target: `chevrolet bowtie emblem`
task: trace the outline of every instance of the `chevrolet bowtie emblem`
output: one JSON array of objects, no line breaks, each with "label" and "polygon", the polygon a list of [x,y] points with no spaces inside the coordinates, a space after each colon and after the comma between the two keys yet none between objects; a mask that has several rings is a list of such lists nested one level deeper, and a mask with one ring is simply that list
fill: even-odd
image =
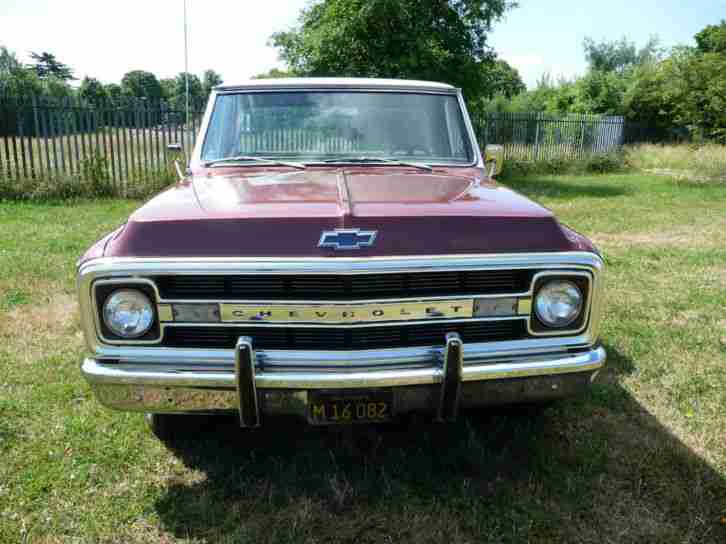
[{"label": "chevrolet bowtie emblem", "polygon": [[327,248],[332,248],[336,250],[354,250],[372,246],[377,236],[377,231],[365,231],[358,229],[336,229],[332,231],[323,231],[319,241],[318,247]]}]

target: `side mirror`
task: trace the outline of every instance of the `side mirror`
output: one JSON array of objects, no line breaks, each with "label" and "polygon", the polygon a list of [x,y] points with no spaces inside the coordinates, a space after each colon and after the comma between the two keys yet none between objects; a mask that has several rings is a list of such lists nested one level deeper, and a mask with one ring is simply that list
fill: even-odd
[{"label": "side mirror", "polygon": [[485,155],[484,159],[485,167],[489,167],[488,176],[493,177],[499,175],[502,171],[504,163],[504,147],[501,145],[496,145],[490,144],[485,147]]},{"label": "side mirror", "polygon": [[[183,147],[181,143],[174,142],[176,143],[167,143],[167,151],[174,153],[183,154]],[[185,177],[178,157],[174,159],[174,165],[178,176],[180,181],[184,181]],[[186,163],[186,156],[185,161]]]}]

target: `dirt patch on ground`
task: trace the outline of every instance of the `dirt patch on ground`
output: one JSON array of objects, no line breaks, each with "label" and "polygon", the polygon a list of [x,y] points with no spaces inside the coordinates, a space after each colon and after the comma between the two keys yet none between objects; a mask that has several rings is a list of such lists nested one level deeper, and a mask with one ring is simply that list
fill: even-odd
[{"label": "dirt patch on ground", "polygon": [[598,233],[592,236],[596,244],[600,244],[623,247],[626,246],[646,246],[650,247],[655,246],[683,246],[687,245],[690,247],[696,246],[701,247],[715,245],[717,241],[708,236],[694,236],[693,229],[679,229],[677,230],[642,233],[633,233],[611,234]]},{"label": "dirt patch on ground", "polygon": [[33,360],[38,351],[49,352],[49,342],[62,342],[65,347],[81,346],[82,342],[78,304],[75,295],[64,293],[59,293],[51,296],[44,304],[25,304],[13,308],[5,314],[4,319],[0,320],[0,336],[4,341],[5,345],[19,354],[24,354],[21,358]]},{"label": "dirt patch on ground", "polygon": [[688,247],[692,248],[715,247],[724,247],[724,234],[726,230],[726,217],[703,224],[680,225],[676,228],[646,232],[604,233],[596,233],[592,235],[593,241],[598,244],[620,247],[632,246],[661,247]]}]

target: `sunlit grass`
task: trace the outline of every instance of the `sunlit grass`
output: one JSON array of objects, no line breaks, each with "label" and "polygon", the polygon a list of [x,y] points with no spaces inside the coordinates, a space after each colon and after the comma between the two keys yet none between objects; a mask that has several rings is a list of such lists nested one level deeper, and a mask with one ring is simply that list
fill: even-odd
[{"label": "sunlit grass", "polygon": [[680,175],[687,179],[702,180],[714,179],[715,180],[726,181],[726,145],[710,144],[685,144],[673,145],[644,144],[625,147],[627,162],[635,168],[642,170],[660,170],[672,175]]}]

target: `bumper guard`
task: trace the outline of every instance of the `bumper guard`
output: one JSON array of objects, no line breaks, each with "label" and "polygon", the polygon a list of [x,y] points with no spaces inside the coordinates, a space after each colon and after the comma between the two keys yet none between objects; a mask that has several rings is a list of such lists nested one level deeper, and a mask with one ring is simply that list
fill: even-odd
[{"label": "bumper guard", "polygon": [[456,333],[447,334],[442,359],[429,366],[393,368],[347,369],[296,369],[264,368],[256,355],[250,337],[240,337],[235,349],[234,371],[200,367],[199,370],[177,369],[169,362],[136,364],[107,362],[92,358],[83,359],[81,370],[99,400],[108,407],[131,411],[170,413],[215,413],[221,411],[238,411],[241,427],[259,427],[263,413],[307,416],[307,390],[321,389],[393,388],[397,412],[425,410],[433,412],[437,421],[455,421],[459,405],[481,405],[546,400],[572,394],[590,383],[606,360],[605,350],[599,346],[582,351],[523,355],[467,363],[464,343]]}]

